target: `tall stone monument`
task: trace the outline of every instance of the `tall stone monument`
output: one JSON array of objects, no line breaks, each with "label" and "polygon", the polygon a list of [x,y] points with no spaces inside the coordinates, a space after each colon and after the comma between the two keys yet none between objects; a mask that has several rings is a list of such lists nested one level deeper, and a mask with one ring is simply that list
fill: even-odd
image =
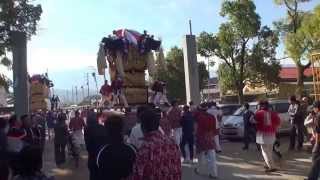
[{"label": "tall stone monument", "polygon": [[190,24],[190,35],[185,35],[183,38],[183,43],[184,63],[185,78],[186,90],[187,102],[193,101],[197,106],[200,102],[200,97],[199,82],[199,78],[197,62],[196,47],[196,38],[193,34],[192,36],[191,27],[191,21]]},{"label": "tall stone monument", "polygon": [[28,83],[27,62],[27,43],[26,34],[22,32],[19,32],[15,31],[11,33],[12,46],[13,62],[13,82],[14,94],[15,102],[14,104],[15,108],[15,112],[18,117],[22,115],[30,113],[29,112],[29,98]]}]

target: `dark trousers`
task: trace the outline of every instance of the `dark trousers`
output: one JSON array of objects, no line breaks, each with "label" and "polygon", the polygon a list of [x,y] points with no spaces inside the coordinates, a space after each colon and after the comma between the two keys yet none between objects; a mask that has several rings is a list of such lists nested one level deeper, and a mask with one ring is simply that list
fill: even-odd
[{"label": "dark trousers", "polygon": [[21,164],[19,158],[19,153],[14,152],[10,152],[9,154],[8,152],[9,162],[9,167],[12,173],[12,176],[18,175],[21,169]]},{"label": "dark trousers", "polygon": [[1,160],[0,163],[0,180],[8,180],[9,176],[9,165],[8,161]]},{"label": "dark trousers", "polygon": [[295,148],[296,142],[296,136],[298,139],[297,138],[298,142],[298,149],[302,148],[304,139],[304,125],[302,124],[293,124],[291,129],[290,136],[290,145],[289,149],[291,149],[291,150]]},{"label": "dark trousers", "polygon": [[190,135],[183,134],[182,136],[182,140],[180,144],[180,148],[183,156],[185,160],[186,158],[186,156],[185,145],[188,144],[188,146],[190,154],[190,160],[192,160],[194,156],[194,147],[193,149],[194,143],[194,137],[191,133]]},{"label": "dark trousers", "polygon": [[[246,126],[245,125],[244,132],[244,136],[243,140],[244,144],[244,148],[249,148],[250,141],[251,142],[255,142],[256,136],[256,131],[254,127]],[[258,148],[258,145],[257,146]]]},{"label": "dark trousers", "polygon": [[315,153],[313,153],[313,161],[311,169],[308,176],[308,180],[317,180],[320,174],[319,175],[320,171],[320,151],[319,151]]},{"label": "dark trousers", "polygon": [[41,139],[40,142],[41,153],[43,154],[44,153],[45,145],[45,139]]},{"label": "dark trousers", "polygon": [[[97,180],[101,179],[99,177],[98,166],[97,168],[96,164],[94,164],[95,162],[92,163],[88,162],[89,176],[89,180]],[[95,161],[94,159],[93,161]]]},{"label": "dark trousers", "polygon": [[280,144],[281,146],[280,139],[278,132],[276,135],[276,139],[273,145],[273,152],[279,159],[282,158],[282,155],[280,151]]},{"label": "dark trousers", "polygon": [[65,163],[66,159],[66,153],[65,151],[66,147],[66,143],[55,143],[55,159],[56,165],[60,165],[64,163]]}]

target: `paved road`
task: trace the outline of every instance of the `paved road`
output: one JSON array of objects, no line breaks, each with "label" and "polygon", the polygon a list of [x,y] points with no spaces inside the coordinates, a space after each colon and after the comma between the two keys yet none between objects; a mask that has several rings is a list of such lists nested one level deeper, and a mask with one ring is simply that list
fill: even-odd
[{"label": "paved road", "polygon": [[[308,172],[311,164],[311,155],[305,151],[301,152],[288,152],[284,149],[288,147],[286,139],[283,139],[281,148],[284,153],[284,160],[277,162],[281,169],[278,173],[268,174],[264,173],[262,158],[259,152],[252,146],[249,151],[241,151],[242,144],[239,142],[223,142],[223,153],[218,156],[219,179],[224,180],[242,180],[246,179],[257,180],[303,180]],[[44,168],[45,172],[55,176],[57,180],[88,180],[88,171],[86,165],[86,161],[87,157],[84,151],[81,157],[82,161],[77,169],[76,169],[70,159],[63,169],[56,168],[53,159],[53,146],[50,142],[46,145]],[[199,176],[193,173],[194,165],[183,164],[183,180],[203,180],[210,179],[205,176]]]}]

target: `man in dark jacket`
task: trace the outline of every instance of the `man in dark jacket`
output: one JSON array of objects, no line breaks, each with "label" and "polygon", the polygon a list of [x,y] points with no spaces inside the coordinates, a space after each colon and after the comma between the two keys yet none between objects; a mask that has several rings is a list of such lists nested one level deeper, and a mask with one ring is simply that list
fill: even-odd
[{"label": "man in dark jacket", "polygon": [[46,127],[45,114],[43,113],[38,113],[36,116],[36,120],[35,118],[37,125],[38,130],[39,128],[40,138],[40,147],[42,151],[42,153],[43,153],[45,145],[46,135]]},{"label": "man in dark jacket", "polygon": [[289,150],[293,150],[295,149],[296,141],[296,136],[297,138],[298,144],[297,149],[300,150],[302,149],[303,145],[304,137],[303,133],[304,125],[304,118],[303,120],[300,104],[299,102],[294,95],[289,98],[289,102],[290,106],[289,105],[288,113],[290,117],[290,121],[292,125],[290,136],[290,141]]},{"label": "man in dark jacket", "polygon": [[96,164],[96,161],[97,155],[102,146],[106,144],[106,132],[104,127],[98,123],[98,121],[96,113],[92,111],[91,110],[88,114],[87,121],[87,125],[84,131],[84,136],[87,152],[88,150],[88,167],[90,176],[89,180],[96,180],[99,178],[98,173],[98,168]]},{"label": "man in dark jacket", "polygon": [[126,178],[132,173],[132,169],[134,161],[136,156],[134,147],[125,143],[123,139],[123,119],[118,116],[111,115],[105,123],[105,128],[107,135],[107,143],[103,145],[103,147],[98,151],[96,163],[98,168],[99,179],[121,180]]},{"label": "man in dark jacket", "polygon": [[55,160],[56,164],[58,167],[64,163],[65,163],[66,159],[65,151],[69,133],[68,132],[68,128],[65,122],[66,118],[65,120],[64,116],[59,116],[58,122],[57,123],[54,128],[55,137],[54,138],[55,156]]},{"label": "man in dark jacket", "polygon": [[48,131],[48,135],[49,141],[53,135],[53,130],[55,123],[56,118],[56,114],[52,111],[48,111],[50,112],[47,112],[46,116],[46,120]]},{"label": "man in dark jacket", "polygon": [[[181,151],[185,162],[193,162],[194,148],[193,149],[194,141],[194,127],[195,119],[192,113],[190,110],[189,106],[185,105],[183,109],[183,115],[181,120],[182,132],[182,140],[180,146]],[[186,157],[185,146],[187,144],[188,144],[190,155],[189,159]]]},{"label": "man in dark jacket", "polygon": [[250,142],[255,142],[256,133],[255,126],[252,121],[254,118],[254,113],[249,109],[249,105],[247,102],[244,106],[245,110],[243,114],[244,126],[244,145],[243,150],[248,150]]},{"label": "man in dark jacket", "polygon": [[26,137],[24,138],[23,139],[25,145],[35,145],[36,143],[36,141],[32,127],[33,125],[31,120],[29,116],[30,115],[22,115],[20,119],[21,119],[22,124],[22,128],[26,133]]}]

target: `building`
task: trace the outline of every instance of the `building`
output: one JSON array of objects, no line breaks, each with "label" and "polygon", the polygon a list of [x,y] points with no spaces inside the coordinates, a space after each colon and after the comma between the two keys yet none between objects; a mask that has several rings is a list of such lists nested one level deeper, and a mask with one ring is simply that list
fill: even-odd
[{"label": "building", "polygon": [[209,79],[206,84],[204,88],[204,89],[201,90],[201,100],[216,100],[220,99],[220,92],[218,80],[218,77],[212,77],[214,78],[209,78]]},{"label": "building", "polygon": [[[296,93],[297,83],[297,76],[298,72],[296,66],[283,66],[279,73],[280,81],[278,87],[272,90],[268,89],[263,85],[259,84],[253,84],[248,81],[244,83],[246,84],[243,90],[245,96],[251,97],[251,100],[254,97],[265,96],[279,98],[286,98]],[[209,78],[209,81],[201,91],[201,96],[202,100],[221,100],[221,94],[219,86],[219,82],[217,77]],[[313,77],[312,68],[310,67],[304,71],[305,78],[304,85],[304,92],[309,95],[313,95]],[[226,96],[238,96],[230,91]],[[235,101],[238,98],[234,97]]]},{"label": "building", "polygon": [[[279,75],[280,80],[279,84],[277,88],[271,90],[260,84],[253,84],[249,82],[246,82],[246,85],[243,90],[245,95],[260,95],[262,94],[273,95],[279,98],[286,98],[296,93],[297,85],[297,78],[298,72],[296,67],[292,67],[292,66],[287,67],[285,66],[280,70]],[[313,90],[313,77],[312,70],[311,68],[307,68],[304,72],[305,79],[304,83],[305,89],[304,87],[304,92],[307,94],[312,94]]]},{"label": "building", "polygon": [[[280,72],[279,74],[280,78],[279,91],[279,96],[282,97],[287,97],[293,94],[295,94],[297,82],[297,78],[298,72],[296,67],[283,67]],[[307,94],[311,95],[313,92],[313,78],[312,67],[308,68],[304,71],[305,80],[304,81],[304,92]]]}]

